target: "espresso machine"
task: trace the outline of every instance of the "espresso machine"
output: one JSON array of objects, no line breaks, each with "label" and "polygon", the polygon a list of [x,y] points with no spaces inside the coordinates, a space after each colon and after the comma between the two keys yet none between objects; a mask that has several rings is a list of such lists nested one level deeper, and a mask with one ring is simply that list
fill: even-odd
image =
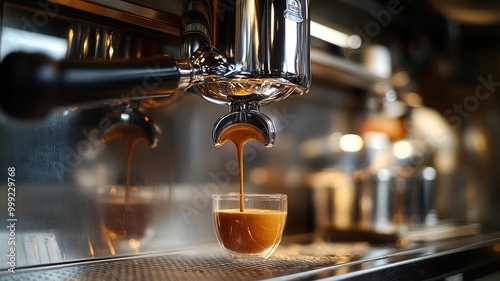
[{"label": "espresso machine", "polygon": [[[342,241],[333,241],[319,235],[317,222],[326,214],[326,222],[340,226],[353,210],[337,187],[350,195],[348,173],[321,178],[326,188],[313,189],[310,179],[318,174],[331,176],[330,169],[336,165],[349,168],[357,153],[336,147],[340,135],[355,135],[367,113],[365,105],[374,86],[386,83],[388,79],[363,67],[358,58],[366,52],[368,29],[360,46],[342,47],[327,45],[310,35],[313,7],[317,1],[315,15],[332,14],[340,18],[354,18],[344,1],[277,0],[194,0],[172,1],[105,0],[0,0],[0,169],[8,178],[0,195],[0,219],[7,227],[0,227],[0,280],[238,280],[357,280],[367,277],[386,279],[406,273],[409,279],[440,276],[478,276],[497,271],[499,237],[494,233],[478,234],[477,224],[468,224],[462,240],[408,240],[401,232],[381,241],[361,240],[348,232]],[[226,128],[237,123],[252,125],[264,136],[265,142],[248,142],[245,146],[245,190],[251,193],[283,193],[288,195],[288,216],[282,243],[270,260],[248,264],[233,263],[220,249],[213,228],[211,201],[212,194],[238,192],[236,153],[230,145],[222,145],[219,138]],[[368,185],[361,199],[372,196]],[[416,202],[410,193],[405,193],[405,200]],[[436,182],[443,179],[438,168]],[[454,208],[463,210],[462,205],[455,203]]]},{"label": "espresso machine", "polygon": [[[140,252],[150,239],[148,223],[171,203],[168,170],[173,165],[163,152],[151,150],[166,138],[167,143],[175,132],[165,128],[150,111],[172,106],[183,95],[197,95],[213,104],[224,105],[230,110],[216,120],[199,126],[208,127],[214,122],[211,137],[213,144],[220,146],[219,135],[226,127],[236,123],[245,123],[255,126],[265,137],[265,147],[272,147],[275,141],[276,130],[273,120],[261,111],[261,107],[284,99],[292,95],[301,95],[307,92],[310,85],[309,28],[309,2],[293,1],[188,1],[167,4],[161,9],[151,3],[146,7],[123,1],[106,4],[95,1],[40,2],[26,1],[22,3],[2,1],[3,45],[1,69],[2,81],[1,105],[7,127],[32,128],[65,127],[66,133],[51,135],[56,139],[61,162],[48,169],[52,175],[41,181],[51,186],[60,184],[64,200],[80,206],[81,212],[92,214],[74,217],[70,214],[54,231],[65,231],[80,224],[92,223],[89,234],[85,228],[72,234],[63,234],[74,246],[85,248],[84,253],[74,249],[70,255],[51,248],[36,257],[18,257],[17,266],[101,256],[99,252],[117,256]],[[118,231],[101,235],[102,216],[106,217],[105,228],[121,228],[120,219],[136,221],[136,230],[126,230],[135,234],[114,245]],[[120,197],[139,198],[135,214],[121,218],[116,206],[107,204]],[[165,167],[161,172],[152,168],[134,174],[133,162],[148,162],[148,156],[152,165]],[[38,37],[49,38],[63,46],[59,52],[36,41]],[[62,243],[58,234],[42,234],[44,243]],[[7,129],[7,146],[27,132],[14,133]],[[32,240],[29,229],[19,228],[18,240]],[[25,178],[36,186],[40,181],[40,174]],[[13,167],[21,178],[22,165],[14,168],[14,163],[3,163]],[[17,199],[22,206],[22,190],[18,187]],[[61,204],[53,212],[59,212],[69,207]],[[38,210],[40,216],[48,218],[44,210]],[[142,147],[136,143],[142,140],[149,145]],[[129,164],[114,166],[113,161]],[[148,176],[156,172],[163,176]],[[46,142],[42,136],[38,143]],[[128,157],[115,156],[128,153]]]}]

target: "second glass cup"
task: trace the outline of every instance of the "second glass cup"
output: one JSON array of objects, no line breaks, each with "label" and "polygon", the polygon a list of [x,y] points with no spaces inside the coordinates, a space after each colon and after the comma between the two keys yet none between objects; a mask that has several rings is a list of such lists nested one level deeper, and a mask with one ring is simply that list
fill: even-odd
[{"label": "second glass cup", "polygon": [[213,194],[213,213],[215,228],[219,244],[234,260],[245,261],[253,261],[266,259],[272,255],[279,245],[281,240],[286,221],[287,213],[287,196],[283,194],[246,194],[242,196],[242,201],[240,194]]}]

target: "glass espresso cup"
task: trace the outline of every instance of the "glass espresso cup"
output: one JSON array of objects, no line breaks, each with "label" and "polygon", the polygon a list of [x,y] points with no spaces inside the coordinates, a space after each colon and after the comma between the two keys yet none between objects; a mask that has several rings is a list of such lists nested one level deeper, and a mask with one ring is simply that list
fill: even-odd
[{"label": "glass espresso cup", "polygon": [[283,194],[246,194],[242,196],[242,202],[239,194],[213,194],[213,214],[215,230],[220,245],[234,260],[241,261],[256,261],[266,259],[272,255],[280,243],[285,225],[287,214],[287,196]]},{"label": "glass espresso cup", "polygon": [[100,187],[97,202],[97,209],[99,213],[102,239],[106,242],[112,255],[119,254],[137,253],[149,243],[153,237],[155,232],[154,230],[159,210],[159,199],[161,195],[154,187],[148,187],[144,186],[138,187],[132,186],[130,187],[122,186]]}]

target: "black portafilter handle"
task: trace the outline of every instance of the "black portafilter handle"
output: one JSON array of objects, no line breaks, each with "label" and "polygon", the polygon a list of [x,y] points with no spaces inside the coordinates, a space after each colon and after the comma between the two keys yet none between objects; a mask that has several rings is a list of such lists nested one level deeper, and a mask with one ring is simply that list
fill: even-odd
[{"label": "black portafilter handle", "polygon": [[66,60],[56,61],[45,55],[14,52],[5,57],[0,65],[0,106],[4,112],[14,117],[25,119],[34,119],[44,117],[55,107],[86,103],[119,100],[129,100],[156,97],[164,97],[172,94],[179,86],[181,78],[181,72],[177,61],[170,56],[164,55],[147,58],[121,60],[99,61]]}]

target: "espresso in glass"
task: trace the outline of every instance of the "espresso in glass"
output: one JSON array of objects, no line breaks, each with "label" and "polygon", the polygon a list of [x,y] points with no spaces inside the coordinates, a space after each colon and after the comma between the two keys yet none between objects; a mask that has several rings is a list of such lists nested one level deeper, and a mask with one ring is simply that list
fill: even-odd
[{"label": "espresso in glass", "polygon": [[[271,256],[279,245],[282,237],[287,215],[287,196],[283,194],[246,194],[241,196],[235,192],[234,194],[217,194],[213,195],[213,213],[216,233],[220,246],[233,258],[237,260],[259,260],[266,259]],[[246,207],[242,212],[239,207],[241,200]]]}]

